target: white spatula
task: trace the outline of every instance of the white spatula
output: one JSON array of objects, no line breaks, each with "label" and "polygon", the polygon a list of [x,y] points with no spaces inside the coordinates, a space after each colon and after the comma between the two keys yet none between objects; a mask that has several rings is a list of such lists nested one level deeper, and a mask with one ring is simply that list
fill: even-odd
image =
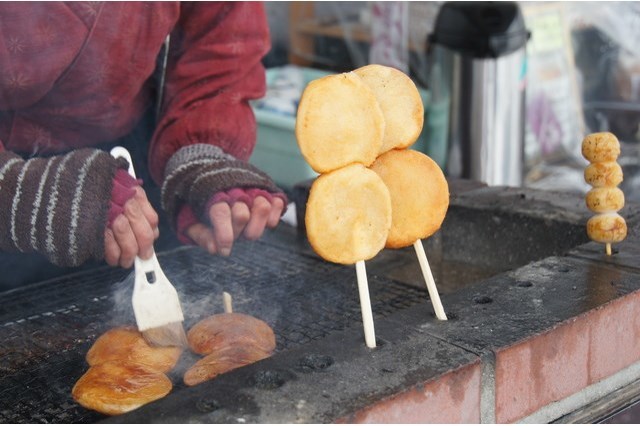
[{"label": "white spatula", "polygon": [[[154,252],[150,259],[144,260],[138,257],[135,258],[135,278],[132,303],[138,329],[149,343],[156,346],[187,346],[187,341],[183,325],[184,318],[177,292],[163,272]],[[111,155],[115,158],[124,157],[129,163],[129,174],[135,177],[132,160],[128,151],[122,147],[116,147],[111,150]]]}]

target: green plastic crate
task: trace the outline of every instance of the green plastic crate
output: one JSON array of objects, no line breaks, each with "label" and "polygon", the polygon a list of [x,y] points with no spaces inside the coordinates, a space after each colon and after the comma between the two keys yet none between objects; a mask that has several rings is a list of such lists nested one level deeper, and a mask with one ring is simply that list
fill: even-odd
[{"label": "green plastic crate", "polygon": [[[299,149],[295,136],[295,117],[285,115],[254,107],[257,124],[257,143],[251,158],[250,162],[271,176],[278,185],[284,188],[291,188],[297,183],[313,178],[318,175],[305,161]],[[434,140],[442,137],[440,121],[434,122],[435,114],[430,118],[428,110],[429,100],[429,92],[419,88],[427,116],[422,134],[411,148],[425,153],[430,156],[442,167],[444,162],[444,152],[442,148],[443,142],[433,143]],[[302,69],[305,84],[329,74],[325,71],[307,68]],[[277,69],[268,69],[266,75],[268,84],[274,77]],[[432,139],[431,143],[427,143],[427,137]]]},{"label": "green plastic crate", "polygon": [[[295,117],[289,116],[275,112],[254,107],[257,124],[257,142],[253,153],[250,162],[271,176],[277,184],[284,188],[291,188],[297,183],[314,177],[318,175],[305,161],[297,144],[295,136]],[[328,75],[329,72],[306,68],[302,68],[305,85],[318,78]],[[267,85],[275,76],[278,69],[268,69],[266,73]]]}]

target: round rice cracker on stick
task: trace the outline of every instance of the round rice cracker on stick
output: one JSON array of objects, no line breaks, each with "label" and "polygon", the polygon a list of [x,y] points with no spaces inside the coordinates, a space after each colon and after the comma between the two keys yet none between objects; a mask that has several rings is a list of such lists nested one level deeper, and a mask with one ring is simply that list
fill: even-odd
[{"label": "round rice cracker on stick", "polygon": [[387,186],[391,195],[392,211],[392,224],[385,247],[390,248],[401,248],[411,245],[419,239],[427,238],[437,231],[441,226],[449,206],[449,193],[448,184],[441,169],[431,158],[424,154],[413,150],[393,150],[380,155],[370,168],[379,175]]},{"label": "round rice cracker on stick", "polygon": [[354,72],[327,76],[310,82],[304,90],[298,108],[295,130],[297,141],[303,156],[310,166],[318,173],[325,173],[356,162],[369,166],[374,161],[382,145],[385,123],[382,111],[372,90]]},{"label": "round rice cracker on stick", "polygon": [[392,67],[373,64],[359,68],[354,71],[373,91],[381,107],[385,121],[385,128],[382,147],[378,153],[383,153],[395,148],[400,149],[409,147],[417,140],[422,130],[424,122],[424,108],[420,94],[414,82],[404,73]]},{"label": "round rice cracker on stick", "polygon": [[391,223],[391,199],[387,187],[377,174],[360,164],[356,163],[320,176],[314,182],[311,188],[306,208],[305,222],[309,241],[316,253],[326,260],[342,264],[354,264],[359,261],[373,258],[384,246]]}]

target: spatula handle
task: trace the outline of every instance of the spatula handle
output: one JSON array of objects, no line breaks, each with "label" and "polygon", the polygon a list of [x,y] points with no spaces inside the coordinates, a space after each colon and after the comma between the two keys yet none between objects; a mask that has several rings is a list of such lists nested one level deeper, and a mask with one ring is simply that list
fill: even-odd
[{"label": "spatula handle", "polygon": [[124,158],[128,161],[129,165],[128,172],[132,177],[136,178],[136,175],[133,166],[132,158],[131,158],[130,154],[126,148],[119,146],[115,146],[110,152],[111,155],[115,158],[120,158],[120,157]]},{"label": "spatula handle", "polygon": [[135,257],[135,265],[136,283],[141,282],[147,285],[152,285],[156,283],[160,280],[164,279],[164,277],[160,275],[163,273],[156,256],[154,252],[149,260],[144,260],[139,257]]}]

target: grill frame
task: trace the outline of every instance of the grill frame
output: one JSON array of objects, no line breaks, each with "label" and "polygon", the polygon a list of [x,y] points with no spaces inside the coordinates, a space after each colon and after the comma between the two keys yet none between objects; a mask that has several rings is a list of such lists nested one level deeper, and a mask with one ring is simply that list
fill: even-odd
[{"label": "grill frame", "polygon": [[[415,367],[390,371],[387,377],[399,387],[433,377],[443,365],[452,368],[478,361],[467,351],[436,350],[443,345],[439,339],[424,335],[421,326],[434,319],[426,290],[421,286],[407,281],[402,277],[416,273],[417,263],[411,249],[386,251],[367,264],[368,275],[377,336],[381,346],[375,353],[364,348],[354,268],[324,262],[313,253],[300,230],[282,225],[257,242],[238,242],[231,258],[212,257],[194,247],[182,247],[157,254],[167,276],[177,288],[184,306],[197,304],[210,306],[206,314],[222,312],[221,292],[226,290],[234,296],[234,310],[262,318],[274,328],[278,345],[274,357],[222,376],[192,389],[182,385],[180,379],[184,366],[196,358],[186,356],[183,366],[171,375],[175,389],[165,398],[122,417],[108,418],[80,407],[71,398],[71,388],[87,368],[84,357],[91,344],[103,332],[113,326],[134,323],[129,300],[133,280],[126,271],[106,267],[74,274],[1,294],[4,304],[0,311],[0,342],[14,342],[0,346],[0,423],[80,422],[102,422],[193,421],[230,422],[263,420],[262,414],[272,408],[272,401],[255,399],[256,375],[273,375],[275,381],[309,381],[300,360],[330,358],[334,361],[382,364],[381,371],[397,356],[413,359],[420,354]],[[453,246],[459,247],[460,230],[467,221],[496,222],[495,218],[512,223],[495,236],[496,228],[483,228],[476,238],[490,237],[488,253],[503,263],[506,259],[497,252],[505,238],[519,224],[526,223],[531,235],[549,225],[554,233],[564,229],[568,238],[559,238],[546,248],[551,256],[584,242],[583,227],[588,216],[579,197],[555,197],[542,192],[499,188],[481,188],[458,197],[452,191],[452,203],[442,231],[425,242],[428,254],[437,258],[453,240]],[[322,405],[300,418],[307,421],[332,421],[349,411],[391,393],[389,388],[372,393],[356,386],[352,389],[337,380],[334,385],[352,398],[347,406],[327,407],[339,403],[322,389]],[[185,309],[187,327],[204,317],[205,311],[197,315]],[[443,299],[449,318],[456,320],[456,310]],[[628,215],[628,223],[638,222],[640,208]],[[480,278],[462,287],[480,287],[484,284]],[[457,295],[460,288],[446,289],[439,284],[439,289]],[[460,252],[467,256],[474,251],[463,246]],[[213,299],[202,301],[204,292],[213,294]],[[510,251],[520,243],[512,242],[503,250]],[[529,256],[543,256],[539,250]],[[445,351],[448,362],[440,359]],[[185,281],[185,273],[193,276]]]}]

